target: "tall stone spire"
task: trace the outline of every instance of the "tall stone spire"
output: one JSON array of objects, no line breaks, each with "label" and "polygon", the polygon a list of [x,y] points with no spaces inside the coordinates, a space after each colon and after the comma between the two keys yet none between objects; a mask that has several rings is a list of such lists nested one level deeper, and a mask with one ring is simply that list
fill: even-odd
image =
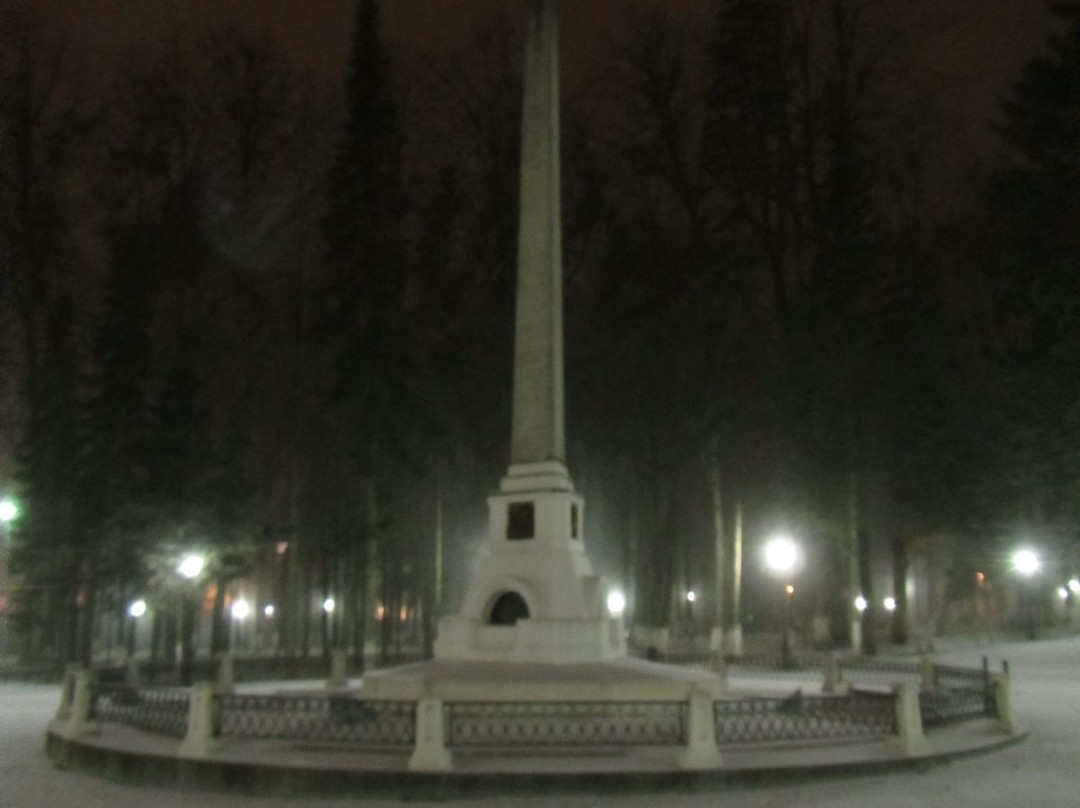
[{"label": "tall stone spire", "polygon": [[562,300],[558,41],[556,0],[526,0],[527,10],[524,68],[524,93],[522,141],[511,457],[512,466],[565,460],[564,379]]}]

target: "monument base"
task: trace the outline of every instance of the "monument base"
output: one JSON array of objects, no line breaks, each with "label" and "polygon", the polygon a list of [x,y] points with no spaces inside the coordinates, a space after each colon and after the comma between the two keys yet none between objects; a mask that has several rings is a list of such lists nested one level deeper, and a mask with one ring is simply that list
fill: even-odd
[{"label": "monument base", "polygon": [[587,620],[557,619],[522,619],[512,626],[491,625],[483,621],[460,616],[440,619],[435,647],[435,658],[442,660],[525,663],[571,664],[603,661],[624,657],[626,653],[622,618],[607,618]]},{"label": "monument base", "polygon": [[361,689],[361,698],[376,700],[405,700],[440,699],[444,701],[513,702],[558,701],[632,702],[653,701],[686,701],[695,693],[719,698],[725,690],[721,678],[710,672],[625,658],[610,661],[575,664],[556,664],[435,660],[370,672],[365,675]]}]

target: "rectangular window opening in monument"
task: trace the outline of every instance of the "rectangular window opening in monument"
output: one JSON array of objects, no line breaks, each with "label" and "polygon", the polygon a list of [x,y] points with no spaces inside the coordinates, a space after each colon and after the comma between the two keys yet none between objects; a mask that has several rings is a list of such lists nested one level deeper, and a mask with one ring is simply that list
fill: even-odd
[{"label": "rectangular window opening in monument", "polygon": [[507,540],[527,540],[535,537],[535,515],[534,502],[526,502],[510,503],[508,511]]},{"label": "rectangular window opening in monument", "polygon": [[579,539],[579,512],[577,503],[572,503],[570,513],[570,531],[572,539]]}]

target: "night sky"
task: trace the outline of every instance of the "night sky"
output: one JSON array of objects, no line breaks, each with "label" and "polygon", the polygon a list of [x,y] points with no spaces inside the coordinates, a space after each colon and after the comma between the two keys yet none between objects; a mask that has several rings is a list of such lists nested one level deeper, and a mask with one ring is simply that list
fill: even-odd
[{"label": "night sky", "polygon": [[[13,0],[13,5],[34,9],[41,20],[68,28],[78,46],[104,60],[134,44],[155,42],[164,32],[236,24],[254,32],[268,32],[301,67],[330,79],[341,75],[351,28],[352,0],[92,0]],[[926,64],[944,72],[955,80],[962,107],[957,112],[966,130],[979,136],[987,119],[996,113],[995,98],[1016,75],[1023,61],[1039,50],[1049,30],[1050,18],[1040,0],[905,0],[909,9],[932,12],[943,21],[939,31],[926,47]],[[500,18],[516,20],[519,4],[505,0],[384,0],[383,7],[388,35],[395,50],[413,55],[466,43],[470,32]],[[563,3],[564,56],[570,65],[590,49],[605,47],[621,8],[639,5],[635,0],[586,0]],[[668,0],[667,6],[680,14],[707,18],[716,0]]]}]

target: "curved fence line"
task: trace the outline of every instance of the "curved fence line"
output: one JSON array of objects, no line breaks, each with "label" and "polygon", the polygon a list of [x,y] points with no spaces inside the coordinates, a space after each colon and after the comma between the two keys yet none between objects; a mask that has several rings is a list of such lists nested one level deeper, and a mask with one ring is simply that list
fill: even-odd
[{"label": "curved fence line", "polygon": [[[1008,677],[991,677],[985,665],[982,670],[903,661],[800,659],[795,666],[768,657],[747,659],[727,669],[750,675],[773,672],[802,677],[820,675],[828,686],[836,688],[838,680],[889,682],[890,691],[850,689],[835,695],[805,695],[800,686],[787,697],[755,697],[712,700],[710,721],[717,746],[884,738],[911,732],[912,720],[917,733],[969,720],[999,718],[1008,726]],[[85,721],[122,724],[189,742],[199,731],[212,738],[338,743],[353,746],[403,750],[421,743],[418,727],[419,702],[370,700],[328,693],[288,695],[248,695],[214,691],[209,684],[197,700],[188,690],[99,684],[86,672],[77,672],[78,687],[65,683],[59,715],[77,713],[82,702]],[[434,710],[439,745],[454,749],[561,749],[641,746],[688,747],[691,735],[689,701],[572,701],[546,702],[462,701],[435,702],[423,709]]]},{"label": "curved fence line", "polygon": [[686,702],[664,702],[450,702],[445,705],[448,728],[447,745],[453,747],[486,746],[565,747],[601,746],[649,746],[686,745]]}]

